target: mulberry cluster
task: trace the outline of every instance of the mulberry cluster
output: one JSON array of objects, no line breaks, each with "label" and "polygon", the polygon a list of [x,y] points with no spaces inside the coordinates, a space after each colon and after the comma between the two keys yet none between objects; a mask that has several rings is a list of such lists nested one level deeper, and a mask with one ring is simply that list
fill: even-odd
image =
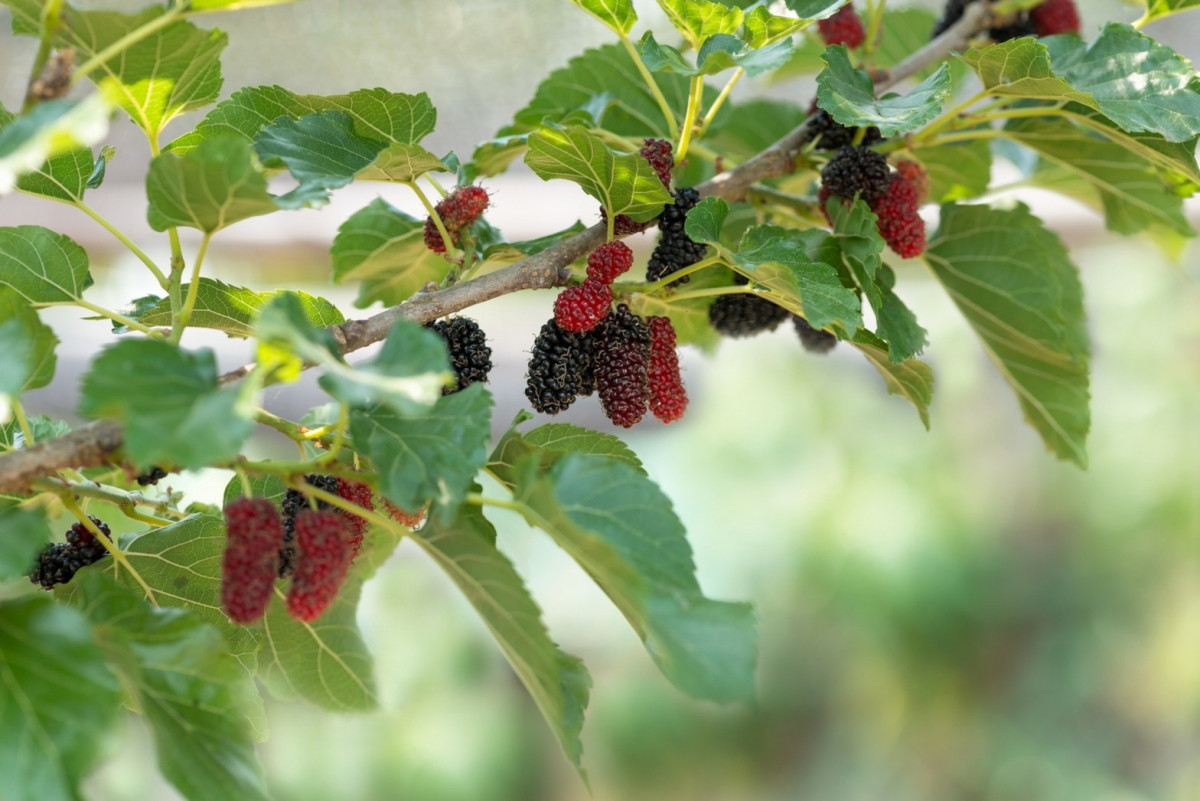
[{"label": "mulberry cluster", "polygon": [[456,376],[456,384],[453,388],[449,387],[443,389],[443,395],[452,394],[474,383],[487,382],[489,373],[492,367],[491,356],[492,350],[487,346],[485,334],[475,320],[465,317],[452,317],[430,323],[426,326],[437,332],[445,341],[449,354],[451,366]]},{"label": "mulberry cluster", "polygon": [[226,505],[224,512],[227,539],[222,562],[222,606],[232,622],[245,625],[261,617],[264,613],[270,598],[279,569],[280,555],[284,540],[283,524],[279,514],[271,502],[263,498],[239,498]]},{"label": "mulberry cluster", "polygon": [[[108,554],[107,548],[80,522],[76,522],[66,533],[66,542],[50,544],[39,554],[29,577],[32,583],[37,584],[48,590],[57,585],[69,582],[79,570],[98,561]],[[107,537],[111,537],[110,528],[96,517],[90,517],[91,522]]]},{"label": "mulberry cluster", "polygon": [[[660,239],[648,262],[647,281],[657,281],[679,270],[703,260],[707,250],[706,246],[689,238],[685,231],[686,214],[699,202],[699,194],[694,188],[686,187],[673,192],[675,200],[673,204],[665,207],[658,223]],[[685,276],[676,283],[686,283],[689,277]]]},{"label": "mulberry cluster", "polygon": [[294,519],[295,544],[297,552],[297,562],[287,596],[286,603],[289,614],[297,620],[310,622],[318,618],[332,602],[345,579],[356,550],[354,546],[354,535],[345,517],[332,509],[303,509]]},{"label": "mulberry cluster", "polygon": [[[1002,42],[1023,36],[1036,35],[1036,30],[1028,12],[1020,12],[1009,24],[989,29],[989,37],[996,42]],[[967,6],[978,0],[947,0],[942,13],[932,33],[932,37],[936,38],[961,19]]]},{"label": "mulberry cluster", "polygon": [[[481,186],[468,186],[458,187],[435,205],[435,210],[451,238],[453,245],[458,246],[460,239],[460,232],[478,219],[486,209],[490,202],[488,194]],[[423,232],[425,245],[434,253],[444,253],[447,248],[442,236],[431,216],[426,219]]]},{"label": "mulberry cluster", "polygon": [[651,316],[647,321],[650,335],[650,344],[647,377],[649,389],[649,409],[663,423],[670,423],[682,418],[687,407],[688,399],[682,380],[676,348],[676,333],[668,317]]},{"label": "mulberry cluster", "polygon": [[641,319],[632,313],[627,305],[621,304],[614,313],[610,314],[597,329],[593,363],[596,387],[603,410],[614,424],[628,428],[639,422],[644,417],[649,401],[648,363],[650,351],[650,333]]},{"label": "mulberry cluster", "polygon": [[818,21],[818,28],[822,39],[826,45],[844,45],[851,49],[859,47],[865,40],[865,32],[862,20],[851,4],[847,4],[831,17]]},{"label": "mulberry cluster", "polygon": [[641,156],[647,160],[654,169],[665,187],[670,188],[672,173],[675,165],[674,161],[672,144],[667,140],[650,138],[646,138],[639,152]]},{"label": "mulberry cluster", "polygon": [[[859,129],[841,125],[825,110],[818,107],[815,99],[809,107],[809,114],[812,119],[808,126],[805,142],[815,142],[814,148],[821,151],[837,151],[852,144]],[[861,145],[868,146],[882,142],[883,138],[877,127],[873,126],[866,129]]]},{"label": "mulberry cluster", "polygon": [[1073,0],[1046,0],[1030,12],[1030,19],[1038,36],[1046,36],[1069,33],[1079,34],[1081,27],[1078,11]]},{"label": "mulberry cluster", "polygon": [[792,315],[792,323],[804,349],[810,352],[824,354],[833,349],[837,343],[837,337],[833,334],[823,330],[814,328],[804,317],[797,315]]},{"label": "mulberry cluster", "polygon": [[595,389],[595,375],[593,369],[593,359],[595,348],[595,332],[577,333],[563,330],[554,318],[543,325],[533,344],[527,375],[526,396],[536,411],[548,414],[556,414],[566,409],[581,395],[590,395]]},{"label": "mulberry cluster", "polygon": [[[285,534],[283,545],[280,552],[279,577],[286,578],[293,574],[296,564],[295,532],[294,527],[296,517],[301,511],[311,507],[308,498],[300,491],[289,488],[281,504],[282,522]],[[311,474],[305,476],[306,483],[324,491],[337,494],[339,481],[336,476]],[[317,508],[329,508],[324,502],[317,501]]]},{"label": "mulberry cluster", "polygon": [[823,209],[827,197],[834,196],[850,199],[857,196],[870,203],[882,196],[887,189],[891,172],[885,157],[865,146],[849,146],[841,149],[827,163],[821,173],[821,204]]}]

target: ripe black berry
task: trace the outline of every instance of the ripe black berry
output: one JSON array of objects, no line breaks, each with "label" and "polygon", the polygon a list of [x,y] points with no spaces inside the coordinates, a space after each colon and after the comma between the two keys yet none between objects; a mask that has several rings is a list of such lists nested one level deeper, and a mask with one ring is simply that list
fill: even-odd
[{"label": "ripe black berry", "polygon": [[883,195],[887,188],[891,172],[885,157],[868,147],[843,147],[825,166],[821,172],[822,194],[849,198],[860,196],[869,203]]},{"label": "ripe black berry", "polygon": [[135,480],[140,486],[155,485],[168,474],[163,468],[155,465],[144,473],[138,475]]},{"label": "ripe black berry", "polygon": [[[658,222],[660,240],[650,258],[647,268],[647,281],[656,281],[703,259],[707,251],[706,246],[690,239],[685,232],[686,215],[699,201],[699,194],[694,188],[686,187],[674,191],[675,204],[666,206]],[[686,283],[689,277],[685,276],[675,283]]]},{"label": "ripe black berry", "polygon": [[[821,151],[835,151],[852,144],[859,129],[841,125],[825,110],[818,107],[814,101],[809,110],[809,115],[815,115],[808,126],[805,142],[815,142],[814,148]],[[866,146],[882,142],[883,138],[877,127],[871,126],[865,132],[861,145]]]},{"label": "ripe black berry", "polygon": [[[1007,25],[991,28],[988,33],[994,42],[1002,42],[1022,36],[1035,35],[1035,28],[1027,12],[1020,12],[1014,21]],[[978,0],[947,0],[943,12],[934,29],[931,36],[935,38],[943,33],[962,18],[966,7]]]},{"label": "ripe black berry", "polygon": [[528,365],[526,395],[535,410],[548,414],[556,414],[566,409],[581,395],[590,395],[595,389],[593,362],[595,331],[583,332],[565,331],[553,318],[544,324],[534,341]]},{"label": "ripe black berry", "polygon": [[[69,582],[79,570],[88,565],[95,563],[108,554],[107,550],[81,522],[76,522],[66,533],[67,543],[56,543],[46,546],[39,555],[29,576],[32,583],[37,584],[48,590],[59,584]],[[111,537],[110,528],[96,517],[90,517],[91,522],[107,537]]]},{"label": "ripe black berry", "polygon": [[609,315],[597,328],[594,364],[596,387],[604,412],[615,425],[628,428],[640,421],[648,409],[650,390],[648,375],[648,365],[650,353],[650,333],[645,323],[624,304],[620,304],[615,312]]},{"label": "ripe black berry", "polygon": [[788,311],[765,298],[749,294],[732,294],[719,296],[709,308],[709,320],[714,329],[723,335],[736,338],[743,338],[774,329],[788,316]]},{"label": "ripe black berry", "polygon": [[449,353],[451,365],[458,381],[455,386],[442,389],[444,395],[452,394],[474,383],[487,381],[492,364],[491,359],[491,349],[487,346],[485,335],[475,320],[464,317],[452,317],[430,323],[426,326],[437,332],[445,340]]},{"label": "ripe black berry", "polygon": [[823,330],[812,327],[806,319],[798,315],[792,315],[792,322],[803,347],[810,352],[823,354],[828,352],[837,345],[837,337],[833,334]]},{"label": "ripe black berry", "polygon": [[[285,578],[291,575],[295,569],[296,559],[295,536],[294,524],[297,514],[305,509],[311,508],[308,498],[299,491],[289,488],[281,504],[282,521],[285,534],[280,554],[279,578]],[[310,474],[305,476],[305,480],[309,485],[334,494],[338,493],[339,480],[336,476],[328,475]],[[328,504],[322,501],[317,501],[316,505],[318,509],[328,508]]]}]

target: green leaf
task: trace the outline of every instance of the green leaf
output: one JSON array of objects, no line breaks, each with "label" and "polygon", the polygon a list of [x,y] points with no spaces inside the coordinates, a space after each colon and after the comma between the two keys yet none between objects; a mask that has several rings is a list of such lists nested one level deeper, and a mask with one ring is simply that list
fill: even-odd
[{"label": "green leaf", "polygon": [[742,38],[753,48],[760,48],[787,38],[805,26],[804,21],[785,16],[778,16],[771,13],[766,5],[756,5],[744,14]]},{"label": "green leaf", "polygon": [[277,199],[267,191],[266,177],[256,162],[248,142],[229,136],[208,140],[182,156],[171,153],[162,153],[151,161],[146,180],[146,187],[149,204],[148,220],[152,228],[159,231],[176,226],[192,227],[210,234],[241,220],[273,212],[281,207]]},{"label": "green leaf", "polygon": [[658,4],[673,25],[695,50],[699,50],[704,40],[716,34],[735,34],[741,27],[744,15],[741,9],[710,0],[657,0]]},{"label": "green leaf", "polygon": [[59,341],[52,329],[41,322],[37,313],[24,299],[11,289],[0,289],[0,353],[5,354],[0,364],[0,395],[17,396],[28,390],[46,386],[53,378],[56,362],[55,348]]},{"label": "green leaf", "polygon": [[891,93],[876,99],[874,84],[867,73],[852,66],[847,48],[841,45],[827,48],[823,58],[827,66],[817,77],[819,104],[839,123],[853,127],[876,126],[886,138],[915,130],[933,120],[940,112],[952,89],[949,68],[944,65],[904,96]]},{"label": "green leaf", "polygon": [[526,433],[518,433],[517,426],[533,417],[527,412],[521,412],[509,430],[496,445],[488,460],[487,471],[511,490],[517,482],[517,465],[527,456],[536,451],[540,453],[542,466],[546,467],[558,458],[573,453],[603,456],[621,462],[644,474],[645,470],[640,460],[628,446],[617,437],[583,428],[569,423],[550,423],[535,428]]},{"label": "green leaf", "polygon": [[721,232],[730,210],[729,203],[721,198],[710,197],[702,199],[686,216],[685,223],[685,232],[693,241],[714,244],[719,243]]},{"label": "green leaf", "polygon": [[930,201],[941,202],[976,198],[986,193],[991,180],[992,152],[988,141],[981,139],[967,142],[913,148],[913,154],[925,169],[930,185]]},{"label": "green leaf", "polygon": [[189,352],[158,340],[126,340],[104,348],[82,380],[80,413],[91,418],[115,418],[124,424],[124,451],[136,466],[173,465],[193,469],[236,458],[252,427],[253,405],[234,388],[218,388],[216,362],[211,349]]},{"label": "green leaf", "polygon": [[377,198],[368,205],[351,215],[340,227],[331,247],[334,281],[339,282],[360,281],[360,287],[356,305],[362,309],[378,301],[388,306],[395,305],[407,299],[429,282],[437,283],[444,279],[451,266],[442,256],[429,250],[423,240],[423,222],[398,210],[381,198]]},{"label": "green leaf", "polygon": [[623,213],[638,222],[652,220],[672,198],[647,161],[638,154],[617,154],[606,147],[603,141],[581,126],[571,126],[564,129],[545,128],[531,135],[525,161],[543,180],[564,179],[579,184],[589,195],[597,199],[612,218]]},{"label": "green leaf", "polygon": [[569,553],[611,598],[642,639],[655,662],[673,684],[695,697],[722,702],[752,699],[757,648],[753,609],[747,604],[724,603],[705,598],[696,581],[690,546],[668,498],[639,471],[617,460],[595,455],[567,454],[541,474],[534,455],[518,466],[519,479],[514,496],[528,522],[545,530]]},{"label": "green leaf", "polygon": [[356,451],[370,459],[379,473],[379,490],[401,509],[418,509],[431,499],[442,512],[442,520],[449,519],[465,497],[476,474],[486,461],[490,429],[491,395],[478,383],[456,393],[442,397],[426,412],[403,415],[381,404],[352,412],[350,429]]},{"label": "green leaf", "polygon": [[[222,574],[222,557],[226,541],[224,523],[219,515],[195,514],[169,526],[153,530],[120,542],[126,558],[153,591],[155,601],[161,606],[185,608],[221,632],[225,641],[224,648],[236,658],[248,676],[254,676],[258,668],[259,637],[256,630],[232,623],[220,607]],[[129,573],[113,563],[106,568],[118,582],[131,590],[141,592],[141,587]],[[266,720],[260,704],[259,709],[246,712],[259,740],[266,738]]]},{"label": "green leaf", "polygon": [[[20,176],[17,182],[17,189],[27,193],[69,202],[74,202],[81,199],[85,190],[91,186],[89,180],[97,166],[94,162],[91,150],[87,147],[74,147],[60,152],[46,160],[38,169]],[[16,143],[4,144],[6,137],[5,131],[16,119],[0,105],[0,154]],[[31,118],[48,104],[42,103],[35,107]],[[52,149],[57,149],[58,145],[52,145]],[[27,118],[25,124],[30,124]]]},{"label": "green leaf", "polygon": [[812,20],[829,18],[850,0],[786,0],[786,6],[803,19]]},{"label": "green leaf", "polygon": [[1043,99],[1055,102],[1062,100],[1073,101],[1095,108],[1094,100],[1085,92],[1078,91],[1053,72],[1049,52],[1043,42],[1029,37],[1020,37],[1006,42],[993,44],[982,48],[972,48],[962,55],[961,59],[980,76],[984,88],[997,95]]},{"label": "green leaf", "polygon": [[1011,119],[1004,130],[1006,136],[1038,153],[1041,157],[1079,177],[1089,184],[1101,200],[1109,229],[1124,234],[1134,234],[1152,227],[1163,227],[1185,236],[1193,236],[1194,232],[1183,214],[1183,199],[1169,189],[1153,168],[1121,146],[1089,135],[1065,121],[1042,118]]},{"label": "green leaf", "polygon": [[908,359],[899,363],[892,362],[887,343],[865,330],[860,330],[849,343],[862,352],[883,377],[889,393],[903,397],[912,403],[926,429],[930,427],[928,408],[932,400],[934,381],[932,368],[917,359]]},{"label": "green leaf", "polygon": [[14,186],[31,193],[57,198],[74,197],[77,181],[74,175],[78,163],[90,158],[89,147],[99,141],[107,134],[111,107],[103,96],[96,94],[81,101],[62,100],[41,102],[28,113],[15,118],[0,106],[0,195],[10,192]]},{"label": "green leaf", "polygon": [[[38,415],[27,418],[35,440],[39,442],[45,439],[53,439],[64,435],[70,432],[70,427],[66,422],[53,419],[44,415]],[[23,432],[16,421],[0,424],[0,444],[13,449],[18,449],[27,446]]]},{"label": "green leaf", "polygon": [[0,509],[0,580],[16,579],[27,576],[35,565],[38,555],[51,538],[49,529],[43,515],[39,510],[14,508],[12,509]]},{"label": "green leaf", "polygon": [[883,266],[882,254],[885,243],[878,232],[876,216],[861,199],[855,201],[853,206],[847,207],[839,200],[831,198],[827,206],[833,222],[834,239],[840,252],[841,258],[862,294],[867,299],[876,315],[876,334],[888,343],[888,359],[897,365],[922,351],[927,341],[927,332],[917,323],[914,315],[892,291],[881,286],[879,273]]},{"label": "green leaf", "polygon": [[[227,43],[227,35],[219,30],[202,30],[188,21],[174,21],[131,45],[88,75],[156,142],[167,124],[178,115],[203,108],[217,99],[222,83],[219,58]],[[91,58],[139,28],[152,24],[167,10],[161,6],[151,6],[134,15],[103,11],[70,11],[59,38],[74,47],[84,59]]]},{"label": "green leaf", "polygon": [[105,750],[106,739],[119,718],[121,695],[119,684],[106,665],[101,651],[93,641],[89,625],[80,613],[40,595],[0,603],[0,681],[5,689],[0,695],[0,783],[7,801],[79,801],[78,782],[91,771]]},{"label": "green leaf", "polygon": [[788,63],[794,51],[794,46],[790,39],[784,39],[773,44],[757,48],[753,47],[737,37],[726,34],[716,34],[705,40],[697,55],[698,68],[701,73],[707,75],[714,75],[728,69],[739,67],[743,69],[748,76],[755,77],[778,69]]},{"label": "green leaf", "polygon": [[100,572],[77,578],[79,601],[93,623],[95,637],[149,725],[155,741],[160,771],[190,801],[216,801],[268,798],[244,709],[256,707],[260,697],[254,684],[227,649],[220,632],[184,609],[154,609],[137,593],[121,586]]},{"label": "green leaf", "polygon": [[[894,8],[889,5],[885,10],[880,28],[880,40],[874,54],[873,67],[890,68],[901,62],[929,42],[931,33],[939,17],[927,8],[915,7]],[[933,74],[944,63],[949,64],[952,86],[957,88],[969,72],[959,60],[948,61],[940,59],[914,74],[915,79],[922,80]]]},{"label": "green leaf", "polygon": [[1089,429],[1088,348],[1080,281],[1062,242],[1022,205],[1010,211],[978,206],[945,205],[942,209],[941,227],[925,252],[929,265],[982,340],[983,347],[1014,390],[1027,419],[1057,456],[1086,466],[1085,440]]},{"label": "green leaf", "polygon": [[356,611],[361,592],[362,578],[352,574],[342,587],[333,603],[320,618],[310,624],[297,621],[288,616],[281,591],[276,589],[277,599],[269,607],[259,626],[264,642],[260,674],[268,688],[276,695],[285,699],[301,698],[322,708],[338,712],[370,711],[378,707],[373,659],[357,626]]},{"label": "green leaf", "polygon": [[582,773],[580,735],[592,680],[583,664],[578,658],[562,652],[550,637],[541,618],[541,612],[513,565],[494,545],[495,531],[477,507],[468,507],[453,526],[445,526],[434,520],[410,536],[442,568],[480,615],[520,679],[536,703],[569,760]]},{"label": "green leaf", "polygon": [[632,0],[570,0],[577,6],[595,17],[616,33],[623,36],[629,33],[637,20],[637,16]]},{"label": "green leaf", "polygon": [[758,98],[749,101],[733,104],[728,121],[718,129],[705,137],[705,142],[718,151],[740,161],[748,159],[773,144],[805,121],[808,116],[807,110],[793,103],[763,98]]},{"label": "green leaf", "polygon": [[[196,300],[189,326],[219,330],[233,337],[251,337],[254,333],[254,323],[261,310],[274,298],[286,292],[295,296],[307,320],[313,325],[322,328],[343,323],[346,319],[330,301],[303,292],[284,290],[269,292],[258,292],[242,287],[233,286],[214,279],[201,277]],[[137,318],[147,326],[168,326],[171,321],[171,307],[168,299],[162,299]],[[186,294],[190,285],[184,284],[180,292]]]},{"label": "green leaf", "polygon": [[1181,12],[1200,7],[1200,0],[1143,0],[1147,8],[1142,22],[1147,23]]},{"label": "green leaf", "polygon": [[68,237],[40,226],[25,226],[0,228],[0,287],[8,287],[34,306],[70,304],[82,296],[83,291],[94,282],[88,268],[88,257],[84,249]]},{"label": "green leaf", "polygon": [[296,378],[301,360],[321,366],[326,370],[319,380],[321,386],[342,403],[358,406],[380,403],[402,414],[421,414],[441,396],[441,390],[451,376],[444,341],[435,333],[407,319],[397,320],[390,331],[382,349],[372,361],[352,369],[343,361],[336,343],[328,331],[316,327],[307,319],[304,307],[296,296],[286,292],[271,300],[259,315],[256,330],[260,343],[260,363],[278,359],[282,353],[293,358],[287,366],[289,378]]}]

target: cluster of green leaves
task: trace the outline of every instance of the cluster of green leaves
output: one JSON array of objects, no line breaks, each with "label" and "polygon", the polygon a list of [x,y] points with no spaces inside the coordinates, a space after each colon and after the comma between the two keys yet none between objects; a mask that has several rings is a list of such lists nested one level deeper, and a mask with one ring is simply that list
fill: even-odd
[{"label": "cluster of green leaves", "polygon": [[[260,293],[201,275],[210,238],[242,219],[324,204],[335,190],[359,179],[403,185],[427,206],[440,172],[462,185],[501,172],[519,156],[542,178],[574,181],[614,219],[652,220],[672,198],[637,149],[644,137],[667,138],[689,162],[675,173],[676,185],[695,185],[750,159],[808,118],[808,103],[729,99],[742,75],[775,78],[819,69],[817,101],[839,124],[880,129],[882,152],[922,163],[941,211],[925,259],[1012,388],[1027,418],[1055,454],[1083,465],[1088,427],[1088,346],[1079,276],[1059,238],[1023,205],[988,205],[993,160],[1003,157],[1021,168],[1027,182],[1094,204],[1114,232],[1152,235],[1167,246],[1192,233],[1180,205],[1199,185],[1200,92],[1188,62],[1128,24],[1109,24],[1089,43],[1071,35],[978,46],[924,70],[906,93],[878,96],[866,66],[893,67],[925,41],[934,20],[926,11],[871,4],[882,36],[860,52],[815,47],[806,29],[847,0],[787,0],[788,14],[773,13],[766,3],[658,0],[675,31],[632,38],[639,21],[630,0],[572,0],[615,34],[617,42],[586,51],[542,80],[529,103],[466,160],[421,146],[437,122],[430,98],[371,88],[335,96],[302,95],[277,86],[242,87],[218,103],[225,34],[195,25],[196,16],[269,3],[273,0],[180,0],[133,14],[71,9],[59,0],[4,0],[15,32],[74,49],[94,93],[0,113],[0,188],[76,207],[122,241],[145,265],[153,286],[120,311],[93,303],[88,253],[69,237],[40,226],[0,227],[0,394],[10,398],[16,419],[0,427],[0,458],[67,433],[65,423],[26,415],[19,398],[53,379],[58,341],[37,310],[70,304],[109,321],[119,338],[96,355],[81,385],[80,413],[122,424],[122,460],[138,468],[237,467],[226,499],[246,492],[276,500],[306,472],[352,473],[401,510],[429,509],[426,527],[411,532],[378,514],[350,580],[331,610],[313,624],[296,623],[275,603],[257,626],[233,626],[219,609],[223,521],[215,508],[134,494],[122,470],[60,471],[25,492],[0,495],[0,579],[19,581],[50,536],[48,520],[78,495],[129,514],[117,554],[49,597],[28,594],[0,604],[0,785],[11,798],[74,798],[123,702],[147,718],[164,775],[189,799],[266,797],[251,746],[267,734],[256,679],[271,692],[342,712],[376,705],[371,657],[354,621],[359,588],[405,537],[442,568],[482,617],[574,765],[582,771],[580,734],[591,681],[583,664],[555,644],[525,583],[500,548],[484,509],[501,505],[547,533],[613,601],[668,680],[694,697],[726,702],[752,697],[756,649],[753,609],[704,596],[680,519],[631,451],[613,436],[556,423],[527,428],[524,415],[493,445],[490,393],[479,384],[443,397],[450,368],[442,339],[407,319],[395,323],[375,357],[350,366],[327,328],[346,319],[328,300],[289,290]],[[614,286],[638,313],[669,315],[683,343],[714,344],[706,310],[718,294],[752,291],[856,348],[928,426],[934,374],[920,359],[927,334],[903,300],[873,213],[863,202],[818,208],[814,183],[826,155],[805,147],[793,173],[757,182],[745,199],[706,198],[687,218],[687,233],[711,249],[685,292],[634,281]],[[529,242],[509,242],[484,220],[455,253],[436,255],[423,245],[423,224],[379,198],[346,219],[330,248],[333,281],[358,284],[358,306],[400,303],[431,282],[445,286],[536,253],[582,230],[582,223]],[[113,109],[129,116],[147,136],[146,209],[151,228],[167,234],[173,258],[159,265],[90,206],[87,193],[102,189],[109,150],[96,151]],[[265,384],[292,381],[311,366],[332,403],[293,423],[263,413],[258,402]],[[194,326],[257,340],[256,364],[236,386],[222,382],[213,353],[179,344]],[[295,438],[306,458],[298,463],[246,462],[241,451],[256,423]],[[163,145],[163,128],[178,115],[209,108],[194,129]],[[1140,25],[1197,4],[1154,0]],[[185,255],[177,232],[184,227],[201,233],[199,249]],[[267,179],[286,170],[296,186],[283,194],[271,193]]]}]

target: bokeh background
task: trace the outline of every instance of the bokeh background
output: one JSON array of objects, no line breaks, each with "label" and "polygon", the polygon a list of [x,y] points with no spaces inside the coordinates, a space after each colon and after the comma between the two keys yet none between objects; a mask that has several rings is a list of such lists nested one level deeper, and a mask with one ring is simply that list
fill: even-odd
[{"label": "bokeh background", "polygon": [[[626,436],[689,527],[703,587],[714,598],[754,600],[762,623],[759,702],[726,708],[689,700],[662,680],[621,617],[573,563],[515,517],[496,514],[501,542],[541,602],[552,634],[589,664],[595,683],[583,737],[591,796],[559,754],[534,707],[467,604],[417,549],[403,545],[366,588],[359,620],[378,659],[381,711],[349,718],[282,701],[270,703],[271,738],[260,750],[279,800],[418,801],[684,801],[1198,801],[1200,790],[1200,261],[1193,247],[1170,259],[1149,243],[1109,236],[1100,218],[1067,200],[1023,193],[1067,240],[1081,269],[1094,345],[1091,464],[1086,473],[1048,456],[959,315],[919,262],[899,265],[899,291],[931,334],[927,357],[939,379],[928,433],[907,403],[887,395],[875,370],[846,348],[820,358],[803,352],[789,329],[683,358],[693,404],[685,420],[668,428],[646,423]],[[490,0],[307,1],[210,19],[230,33],[224,94],[244,85],[277,83],[305,93],[337,93],[369,85],[430,94],[440,113],[430,149],[468,153],[527,100],[542,77],[584,48],[606,41],[606,30],[564,0],[506,3]],[[328,245],[341,221],[379,194],[415,213],[403,189],[369,186],[344,189],[328,208],[244,221],[216,238],[209,256],[214,276],[259,288],[292,287],[328,296],[352,314],[353,289],[328,286]],[[99,302],[119,305],[146,291],[141,268],[80,213],[42,201],[10,195],[0,199],[0,226],[36,222],[68,232],[90,250]],[[534,333],[550,312],[550,292],[498,300],[475,310],[495,349],[496,425],[503,429],[523,403],[523,364]],[[519,170],[493,182],[493,222],[515,240],[595,218],[594,205],[570,185],[543,184]],[[105,186],[88,200],[158,257],[166,244],[146,227],[140,181],[149,152],[130,124],[117,121],[111,134],[119,149]],[[64,342],[56,382],[26,399],[29,411],[74,419],[75,386],[92,353],[110,340],[106,326],[54,308],[43,315]],[[149,738],[132,717],[87,791],[97,801],[178,798],[154,773]],[[12,37],[0,10],[0,101],[12,109],[21,97],[33,43]],[[1148,31],[1192,57],[1200,53],[1197,21],[1183,15]],[[299,386],[271,390],[270,408],[294,415],[321,401],[309,377]],[[211,472],[173,476],[169,483],[203,500],[217,500],[226,476]],[[1086,28],[1139,15],[1126,3],[1080,0]],[[743,81],[735,99],[762,93],[808,103],[811,80],[766,86]],[[185,344],[216,348],[223,366],[236,367],[249,353],[244,344],[200,332]],[[565,419],[610,431],[593,398],[572,409]],[[644,21],[665,32],[654,2],[636,3]],[[141,2],[78,3],[132,11]],[[168,129],[168,140],[195,123],[193,114]],[[266,436],[253,447],[268,456],[280,445]]]}]

